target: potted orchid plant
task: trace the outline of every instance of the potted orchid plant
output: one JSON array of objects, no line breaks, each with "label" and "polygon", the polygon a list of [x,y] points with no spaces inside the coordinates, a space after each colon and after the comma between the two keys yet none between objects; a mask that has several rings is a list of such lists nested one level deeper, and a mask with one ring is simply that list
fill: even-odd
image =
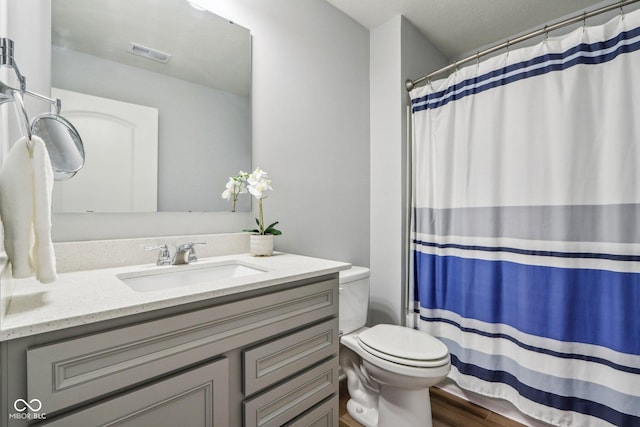
[{"label": "potted orchid plant", "polygon": [[223,194],[222,197],[228,200],[232,200],[234,209],[237,198],[240,194],[248,192],[258,200],[258,217],[256,218],[257,228],[242,230],[254,233],[250,237],[250,251],[252,255],[259,256],[269,256],[273,254],[274,236],[282,234],[282,232],[274,227],[280,222],[277,221],[265,226],[263,207],[263,200],[266,196],[266,191],[272,191],[271,182],[266,172],[257,167],[250,175],[241,171],[236,177],[231,177]]}]

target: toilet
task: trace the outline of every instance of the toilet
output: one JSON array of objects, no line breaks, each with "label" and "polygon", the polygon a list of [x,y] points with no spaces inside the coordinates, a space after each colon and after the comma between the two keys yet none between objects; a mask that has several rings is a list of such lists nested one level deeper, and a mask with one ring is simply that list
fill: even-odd
[{"label": "toilet", "polygon": [[357,421],[367,427],[390,427],[413,426],[432,427],[429,387],[443,380],[450,370],[450,357],[447,347],[434,337],[420,331],[397,325],[380,324],[369,328],[365,327],[369,300],[369,272],[367,268],[355,266],[340,273],[339,286],[340,367],[345,376],[350,396],[347,406],[348,413]]}]

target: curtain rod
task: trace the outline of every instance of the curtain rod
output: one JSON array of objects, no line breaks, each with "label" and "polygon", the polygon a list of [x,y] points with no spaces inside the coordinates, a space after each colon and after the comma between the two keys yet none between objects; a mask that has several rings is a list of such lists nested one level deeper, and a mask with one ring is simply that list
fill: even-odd
[{"label": "curtain rod", "polygon": [[411,90],[418,84],[435,76],[455,69],[462,64],[478,59],[482,57],[510,46],[547,33],[554,30],[579,22],[606,12],[638,2],[639,0],[622,0],[620,2],[591,11],[583,13],[551,25],[545,25],[544,27],[486,49],[466,58],[454,62],[438,70],[425,75],[415,80],[406,79],[405,86],[407,92]]}]

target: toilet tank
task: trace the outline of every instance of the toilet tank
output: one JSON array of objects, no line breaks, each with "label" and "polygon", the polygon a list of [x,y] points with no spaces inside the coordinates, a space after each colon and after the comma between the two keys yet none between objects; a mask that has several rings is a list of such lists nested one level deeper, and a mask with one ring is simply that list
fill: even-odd
[{"label": "toilet tank", "polygon": [[352,266],[350,269],[339,272],[339,329],[344,334],[352,332],[366,325],[369,302],[369,269],[365,267]]}]

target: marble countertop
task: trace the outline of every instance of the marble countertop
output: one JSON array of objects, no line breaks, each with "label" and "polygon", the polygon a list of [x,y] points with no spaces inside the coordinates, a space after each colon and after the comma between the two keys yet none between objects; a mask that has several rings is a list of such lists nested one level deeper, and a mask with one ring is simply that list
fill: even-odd
[{"label": "marble countertop", "polygon": [[349,268],[350,264],[346,263],[283,253],[276,253],[270,257],[253,257],[248,254],[240,254],[203,258],[197,262],[198,266],[219,262],[235,260],[265,271],[258,274],[228,279],[219,279],[208,283],[204,282],[190,286],[145,292],[134,291],[119,279],[117,275],[135,272],[151,271],[160,268],[170,271],[190,266],[167,266],[159,267],[154,264],[139,265],[62,273],[56,282],[44,285],[33,279],[14,279],[12,296],[4,316],[0,321],[0,341],[8,340],[116,318],[198,301],[264,288],[284,283],[338,272]]}]

